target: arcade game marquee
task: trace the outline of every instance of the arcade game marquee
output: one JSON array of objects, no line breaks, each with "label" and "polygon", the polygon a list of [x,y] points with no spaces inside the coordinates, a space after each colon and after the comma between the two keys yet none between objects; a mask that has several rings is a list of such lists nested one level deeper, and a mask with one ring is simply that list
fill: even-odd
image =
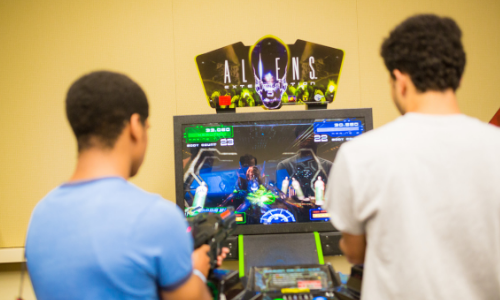
[{"label": "arcade game marquee", "polygon": [[[334,101],[344,55],[341,50],[299,40],[294,45],[287,45],[277,38],[267,35],[250,48],[238,43],[195,57],[209,104],[218,114],[174,117],[176,192],[176,202],[185,212],[186,218],[205,213],[223,214],[234,211],[237,226],[225,243],[230,249],[229,258],[239,259],[239,277],[245,278],[246,292],[233,299],[291,299],[286,295],[294,295],[293,299],[334,299],[333,290],[340,284],[332,267],[324,264],[323,254],[330,255],[340,254],[338,247],[339,235],[329,221],[329,215],[324,209],[324,192],[335,157],[340,145],[373,128],[371,109],[354,109],[326,110],[326,105]],[[266,111],[259,113],[235,113],[235,107],[262,106],[268,110],[278,110],[282,105],[306,104],[309,110],[288,112]]]}]

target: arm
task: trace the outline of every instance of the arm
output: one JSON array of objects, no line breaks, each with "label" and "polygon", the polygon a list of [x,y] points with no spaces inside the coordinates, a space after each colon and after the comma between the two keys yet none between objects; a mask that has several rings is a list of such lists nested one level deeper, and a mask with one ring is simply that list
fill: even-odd
[{"label": "arm", "polygon": [[185,284],[173,291],[162,291],[161,296],[162,300],[211,300],[212,298],[205,283],[196,275],[192,274]]},{"label": "arm", "polygon": [[[162,291],[161,296],[163,300],[211,300],[212,298],[211,294],[208,289],[206,283],[198,276],[192,273],[190,277],[183,285],[172,291]],[[193,263],[193,268],[199,270],[206,278],[209,272],[210,266],[210,259],[207,254],[210,249],[209,245],[203,245],[194,251],[192,255]],[[217,259],[217,265],[220,266],[230,249],[224,247]]]},{"label": "arm", "polygon": [[[212,298],[205,283],[202,279],[193,273],[187,281],[182,285],[176,289],[171,291],[162,291],[162,300],[209,300]],[[193,268],[198,270],[204,274],[205,278],[207,277],[210,267],[210,260],[207,254],[210,249],[208,245],[204,245],[194,251],[192,255],[193,263]]]},{"label": "arm", "polygon": [[342,232],[342,237],[339,244],[340,248],[350,263],[356,264],[362,264],[364,261],[365,253],[367,245],[365,231],[365,219],[359,215],[359,206],[356,202],[355,191],[358,186],[358,181],[353,180],[353,172],[358,168],[353,168],[352,163],[347,160],[344,146],[342,146],[338,153],[332,168],[328,180],[326,195],[326,208],[331,215],[331,220],[333,224],[338,230]]},{"label": "arm", "polygon": [[352,235],[348,233],[343,232],[342,237],[339,243],[340,248],[346,257],[348,261],[352,264],[362,264],[364,263],[366,247],[366,235]]},{"label": "arm", "polygon": [[[210,269],[209,246],[205,245],[193,251],[193,242],[191,234],[187,232],[188,225],[181,210],[172,203],[165,200],[155,201],[148,210],[144,211],[141,218],[137,220],[131,238],[132,252],[137,258],[137,262],[144,270],[148,277],[156,283],[162,299],[175,300],[179,299],[194,300],[209,300],[211,296],[207,286],[197,275],[193,274],[193,268],[200,271],[206,277]],[[226,255],[228,249],[223,249],[218,259],[219,264]]]},{"label": "arm", "polygon": [[211,300],[208,288],[200,278],[193,274],[193,268],[199,270],[206,276],[210,267],[207,253],[209,249],[208,245],[193,251],[193,242],[191,234],[187,232],[188,225],[181,210],[173,204],[164,200],[160,200],[151,205],[149,209],[142,214],[142,218],[137,221],[135,226],[131,244],[134,248],[134,254],[138,257],[137,261],[151,280],[155,282],[162,299]]}]

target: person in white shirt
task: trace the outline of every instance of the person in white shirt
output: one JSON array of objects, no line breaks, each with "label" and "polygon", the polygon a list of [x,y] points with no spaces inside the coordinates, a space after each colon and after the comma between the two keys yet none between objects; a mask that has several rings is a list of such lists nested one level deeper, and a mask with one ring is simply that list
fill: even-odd
[{"label": "person in white shirt", "polygon": [[330,214],[332,223],[343,234],[339,246],[352,264],[364,264],[364,276],[362,286],[362,299],[408,299],[500,299],[500,129],[460,113],[455,93],[461,81],[466,59],[461,40],[462,33],[455,21],[449,18],[432,15],[417,15],[406,20],[395,28],[382,44],[381,53],[390,75],[390,84],[394,103],[403,116],[381,127],[342,145],[335,160],[326,192],[326,207]]}]

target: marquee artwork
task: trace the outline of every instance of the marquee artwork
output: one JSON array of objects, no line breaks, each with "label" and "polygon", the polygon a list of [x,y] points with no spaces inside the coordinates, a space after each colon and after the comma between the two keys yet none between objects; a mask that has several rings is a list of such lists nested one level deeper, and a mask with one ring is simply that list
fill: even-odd
[{"label": "marquee artwork", "polygon": [[301,40],[296,40],[295,44],[287,45],[277,37],[271,36],[264,36],[252,46],[246,46],[240,42],[200,55],[195,58],[209,105],[213,108],[221,109],[251,106],[262,106],[266,109],[278,109],[283,105],[307,104],[312,105],[325,105],[334,101],[344,58],[344,50],[337,49]]}]

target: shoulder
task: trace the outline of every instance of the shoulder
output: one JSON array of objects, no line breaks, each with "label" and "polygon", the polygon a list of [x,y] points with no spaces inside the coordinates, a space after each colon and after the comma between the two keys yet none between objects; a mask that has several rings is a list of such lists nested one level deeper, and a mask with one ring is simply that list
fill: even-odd
[{"label": "shoulder", "polygon": [[127,182],[128,190],[126,191],[133,200],[141,203],[145,208],[141,220],[144,222],[158,225],[160,223],[166,226],[170,226],[173,224],[179,223],[184,224],[184,215],[182,211],[175,203],[164,198],[161,195],[145,191],[132,183]]},{"label": "shoulder", "polygon": [[146,191],[127,181],[127,192],[130,197],[139,202],[146,207],[144,214],[146,214],[142,221],[147,221],[162,220],[162,223],[171,223],[168,221],[178,221],[184,218],[182,211],[176,204],[162,197],[161,195],[149,192]]},{"label": "shoulder", "polygon": [[407,125],[401,116],[395,120],[380,127],[374,130],[369,131],[357,137],[352,140],[342,144],[341,149],[344,155],[348,153],[354,154],[357,156],[363,157],[377,153],[377,152],[394,146],[402,141],[401,137],[405,136],[406,129]]},{"label": "shoulder", "polygon": [[492,153],[499,150],[500,144],[500,127],[489,124],[473,117],[461,114],[463,115],[457,116],[451,126],[453,126],[453,131],[446,138],[447,140],[452,139],[458,143],[461,142],[463,147],[482,153]]},{"label": "shoulder", "polygon": [[35,206],[31,214],[30,223],[31,224],[34,218],[36,218],[41,215],[43,215],[47,213],[50,205],[58,199],[61,192],[60,189],[60,185],[52,190],[39,201]]},{"label": "shoulder", "polygon": [[139,202],[143,205],[147,207],[149,211],[155,211],[160,213],[169,214],[177,214],[181,212],[180,208],[174,203],[164,198],[160,194],[153,193],[146,191],[132,183],[126,180],[120,188],[120,193],[124,194],[128,198],[135,202]]},{"label": "shoulder", "polygon": [[150,246],[159,247],[170,254],[181,246],[187,249],[192,248],[189,236],[186,232],[188,227],[187,222],[181,209],[173,203],[163,198],[158,195],[154,195],[150,200],[147,207],[139,214],[131,229],[131,238],[140,250]]},{"label": "shoulder", "polygon": [[475,131],[481,133],[481,132],[495,136],[500,136],[500,127],[480,121],[480,120],[469,116],[463,115],[462,116],[461,121],[461,125],[465,128]]},{"label": "shoulder", "polygon": [[42,214],[52,212],[69,212],[80,209],[86,210],[90,207],[94,208],[98,207],[100,211],[114,211],[114,216],[123,218],[136,219],[142,215],[156,213],[165,215],[176,214],[182,214],[175,204],[162,198],[160,195],[148,192],[129,182],[122,178],[114,177],[66,183],[56,188],[49,193],[38,203],[32,214]]},{"label": "shoulder", "polygon": [[158,196],[155,200],[150,202],[147,208],[140,215],[133,227],[134,227],[133,231],[137,234],[142,235],[147,234],[155,237],[158,233],[161,237],[167,232],[171,233],[177,231],[185,232],[187,227],[185,218],[180,208],[173,203]]},{"label": "shoulder", "polygon": [[161,197],[159,194],[153,193],[146,191],[132,183],[128,181],[124,181],[122,182],[117,184],[119,188],[123,193],[127,193],[131,195],[132,196],[139,196],[147,201],[151,201],[153,202],[157,201]]}]

